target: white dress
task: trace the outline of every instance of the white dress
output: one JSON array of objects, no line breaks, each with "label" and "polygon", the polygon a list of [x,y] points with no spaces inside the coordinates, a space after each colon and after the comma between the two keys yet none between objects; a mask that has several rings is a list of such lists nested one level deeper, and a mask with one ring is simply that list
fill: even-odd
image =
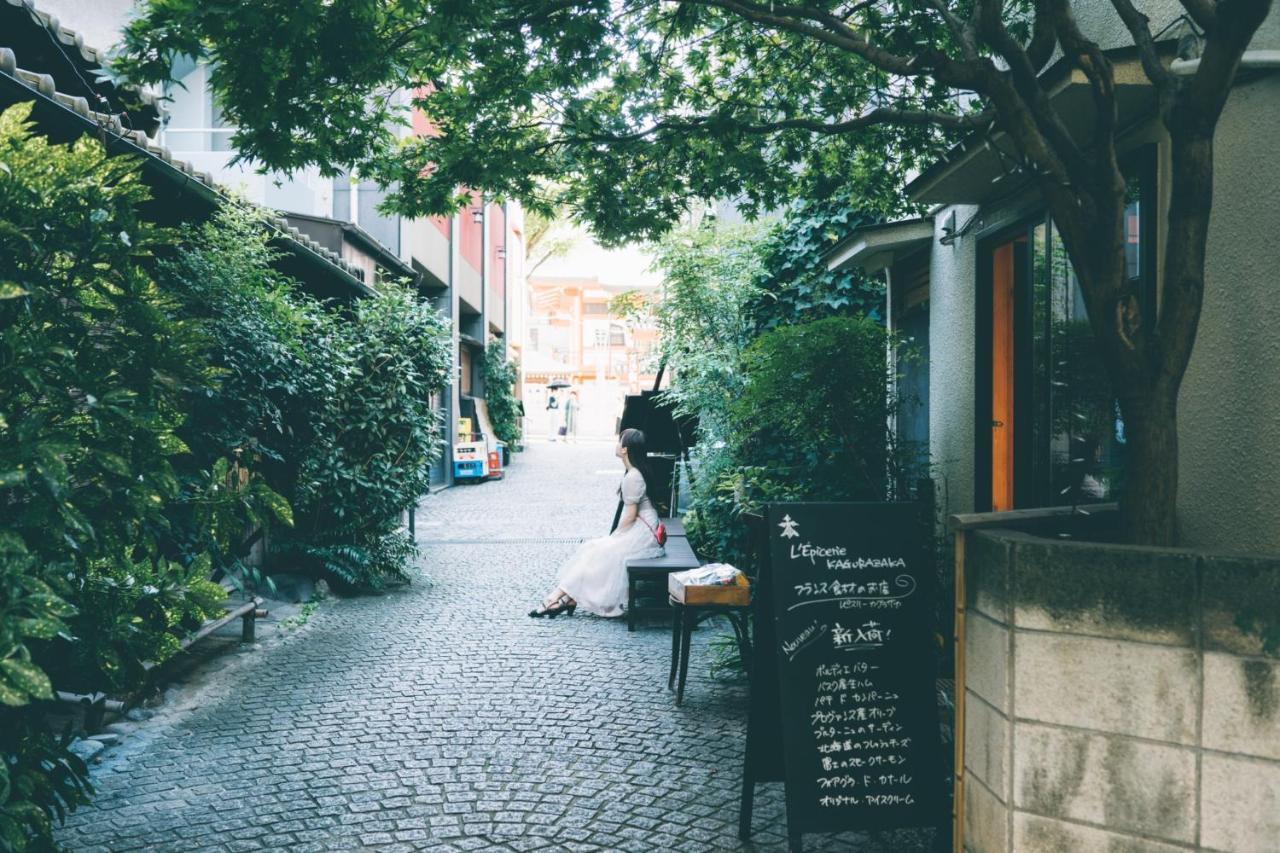
[{"label": "white dress", "polygon": [[638,517],[628,529],[619,528],[609,535],[585,541],[560,570],[556,585],[574,599],[584,611],[604,617],[617,617],[624,613],[627,600],[628,582],[625,564],[629,559],[661,556],[664,550],[657,544],[654,532],[660,519],[645,491],[644,479],[639,471],[633,468],[624,475],[619,492],[625,505],[639,505]]}]

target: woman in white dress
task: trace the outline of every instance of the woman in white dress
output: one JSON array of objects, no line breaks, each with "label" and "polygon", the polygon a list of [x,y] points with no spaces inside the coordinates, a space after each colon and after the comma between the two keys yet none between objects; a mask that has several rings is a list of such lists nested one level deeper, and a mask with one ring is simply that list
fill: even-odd
[{"label": "woman in white dress", "polygon": [[561,613],[572,614],[579,605],[587,612],[604,617],[623,616],[627,599],[628,583],[625,563],[631,559],[663,555],[663,550],[657,539],[658,514],[648,496],[648,484],[653,481],[642,431],[628,428],[621,433],[615,453],[624,463],[625,472],[619,488],[623,509],[616,528],[610,535],[586,541],[561,568],[554,588],[544,599],[540,607],[530,612],[529,616],[553,618]]}]

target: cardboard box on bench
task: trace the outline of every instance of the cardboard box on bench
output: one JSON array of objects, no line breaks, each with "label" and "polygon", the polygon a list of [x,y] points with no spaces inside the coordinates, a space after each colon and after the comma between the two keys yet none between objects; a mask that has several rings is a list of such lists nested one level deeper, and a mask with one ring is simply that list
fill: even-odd
[{"label": "cardboard box on bench", "polygon": [[726,585],[692,585],[686,586],[676,574],[668,576],[668,590],[673,600],[686,605],[710,605],[749,606],[751,598],[749,582],[745,576],[739,574],[735,579],[735,583]]}]

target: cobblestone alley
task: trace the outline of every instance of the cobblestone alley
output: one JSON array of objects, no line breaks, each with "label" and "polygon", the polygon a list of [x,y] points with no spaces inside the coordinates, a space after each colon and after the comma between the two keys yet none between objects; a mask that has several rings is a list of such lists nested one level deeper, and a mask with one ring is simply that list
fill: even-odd
[{"label": "cobblestone alley", "polygon": [[[629,635],[623,623],[580,615],[548,621],[526,617],[578,540],[608,531],[620,468],[609,444],[585,443],[575,446],[539,444],[518,457],[504,482],[454,488],[425,500],[418,521],[421,579],[388,595],[327,601],[308,624],[258,653],[243,655],[179,708],[167,708],[109,754],[94,774],[100,792],[92,805],[73,816],[59,838],[71,850],[785,850],[781,784],[762,785],[757,802],[755,844],[743,845],[735,837],[747,690],[744,680],[712,680],[708,642],[718,626],[698,631],[685,704],[677,709],[666,687],[670,633],[655,624]],[[875,837],[812,838],[806,849],[907,853],[927,849],[912,832]]]}]

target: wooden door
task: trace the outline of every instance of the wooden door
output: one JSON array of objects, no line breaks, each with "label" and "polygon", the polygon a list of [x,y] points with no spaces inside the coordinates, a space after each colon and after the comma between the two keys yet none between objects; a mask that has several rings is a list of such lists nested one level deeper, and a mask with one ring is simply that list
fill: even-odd
[{"label": "wooden door", "polygon": [[992,344],[991,477],[991,511],[1005,511],[1014,507],[1014,358],[1015,240],[994,248],[992,260]]}]

